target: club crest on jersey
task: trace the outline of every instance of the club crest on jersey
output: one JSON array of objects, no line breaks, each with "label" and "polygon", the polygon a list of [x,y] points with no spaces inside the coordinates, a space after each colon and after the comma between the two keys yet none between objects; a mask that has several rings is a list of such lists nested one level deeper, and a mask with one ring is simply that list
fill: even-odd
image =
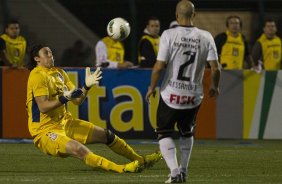
[{"label": "club crest on jersey", "polygon": [[48,133],[47,136],[53,141],[55,141],[57,139],[58,135],[55,133]]}]

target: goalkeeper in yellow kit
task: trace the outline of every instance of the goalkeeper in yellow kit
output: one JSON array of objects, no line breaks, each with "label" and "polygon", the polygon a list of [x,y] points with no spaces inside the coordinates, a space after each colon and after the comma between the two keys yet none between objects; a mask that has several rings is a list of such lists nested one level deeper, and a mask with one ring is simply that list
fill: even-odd
[{"label": "goalkeeper in yellow kit", "polygon": [[[86,97],[89,89],[93,86],[98,84],[102,73],[99,68],[93,73],[90,72],[90,68],[86,68],[85,75],[85,85],[81,88],[75,88],[75,87],[64,70],[54,67],[54,61],[52,53],[49,47],[42,45],[36,45],[30,49],[30,60],[27,66],[30,71],[27,87],[27,99],[26,104],[29,118],[28,123],[29,130],[34,140],[35,146],[48,155],[64,157],[71,156],[81,159],[87,166],[96,167],[121,173],[128,172],[139,172],[141,168],[151,166],[162,158],[160,153],[155,153],[145,156],[141,156],[134,151],[127,143],[109,130],[102,128],[84,120],[74,119],[70,113],[66,109],[65,104],[70,101],[76,105],[80,105]],[[119,165],[105,158],[95,154],[84,145],[89,143],[104,143],[114,152],[127,158],[133,162],[123,165]]]}]

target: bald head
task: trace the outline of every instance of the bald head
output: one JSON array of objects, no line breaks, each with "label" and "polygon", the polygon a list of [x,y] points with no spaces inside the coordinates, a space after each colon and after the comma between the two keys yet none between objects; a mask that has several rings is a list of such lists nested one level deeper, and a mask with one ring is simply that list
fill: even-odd
[{"label": "bald head", "polygon": [[187,0],[182,0],[177,4],[176,9],[176,13],[180,19],[188,19],[192,18],[192,15],[193,17],[195,11],[194,4],[191,2]]}]

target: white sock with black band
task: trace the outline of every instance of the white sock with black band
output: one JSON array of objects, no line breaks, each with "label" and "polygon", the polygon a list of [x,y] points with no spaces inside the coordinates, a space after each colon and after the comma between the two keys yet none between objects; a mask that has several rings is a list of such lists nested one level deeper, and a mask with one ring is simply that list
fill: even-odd
[{"label": "white sock with black band", "polygon": [[180,137],[179,142],[181,158],[180,163],[179,170],[184,173],[187,174],[188,164],[189,164],[190,156],[191,154],[194,141],[194,137],[193,136],[191,137]]},{"label": "white sock with black band", "polygon": [[176,147],[174,142],[172,138],[171,137],[167,137],[160,140],[159,141],[160,150],[164,159],[165,159],[166,163],[170,170],[172,178],[173,177],[175,177],[178,173],[179,175],[178,166],[178,165],[176,153]]}]

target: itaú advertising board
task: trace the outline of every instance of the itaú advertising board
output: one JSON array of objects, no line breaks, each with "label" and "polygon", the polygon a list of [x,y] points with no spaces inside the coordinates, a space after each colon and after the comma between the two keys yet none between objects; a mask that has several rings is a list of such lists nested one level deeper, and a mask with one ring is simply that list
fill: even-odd
[{"label": "ita\u00fa advertising board", "polygon": [[[151,99],[151,104],[146,103],[145,96],[150,82],[151,74],[151,70],[142,69],[122,70],[103,69],[102,79],[99,86],[94,87],[89,91],[88,96],[84,103],[80,106],[76,106],[69,102],[67,107],[74,117],[75,117],[89,121],[103,128],[108,128],[119,135],[121,135],[125,138],[156,138],[154,131],[156,127],[156,112],[159,98],[157,94],[156,97]],[[75,85],[79,87],[83,85],[85,73],[84,69],[66,69],[66,71]]]}]

